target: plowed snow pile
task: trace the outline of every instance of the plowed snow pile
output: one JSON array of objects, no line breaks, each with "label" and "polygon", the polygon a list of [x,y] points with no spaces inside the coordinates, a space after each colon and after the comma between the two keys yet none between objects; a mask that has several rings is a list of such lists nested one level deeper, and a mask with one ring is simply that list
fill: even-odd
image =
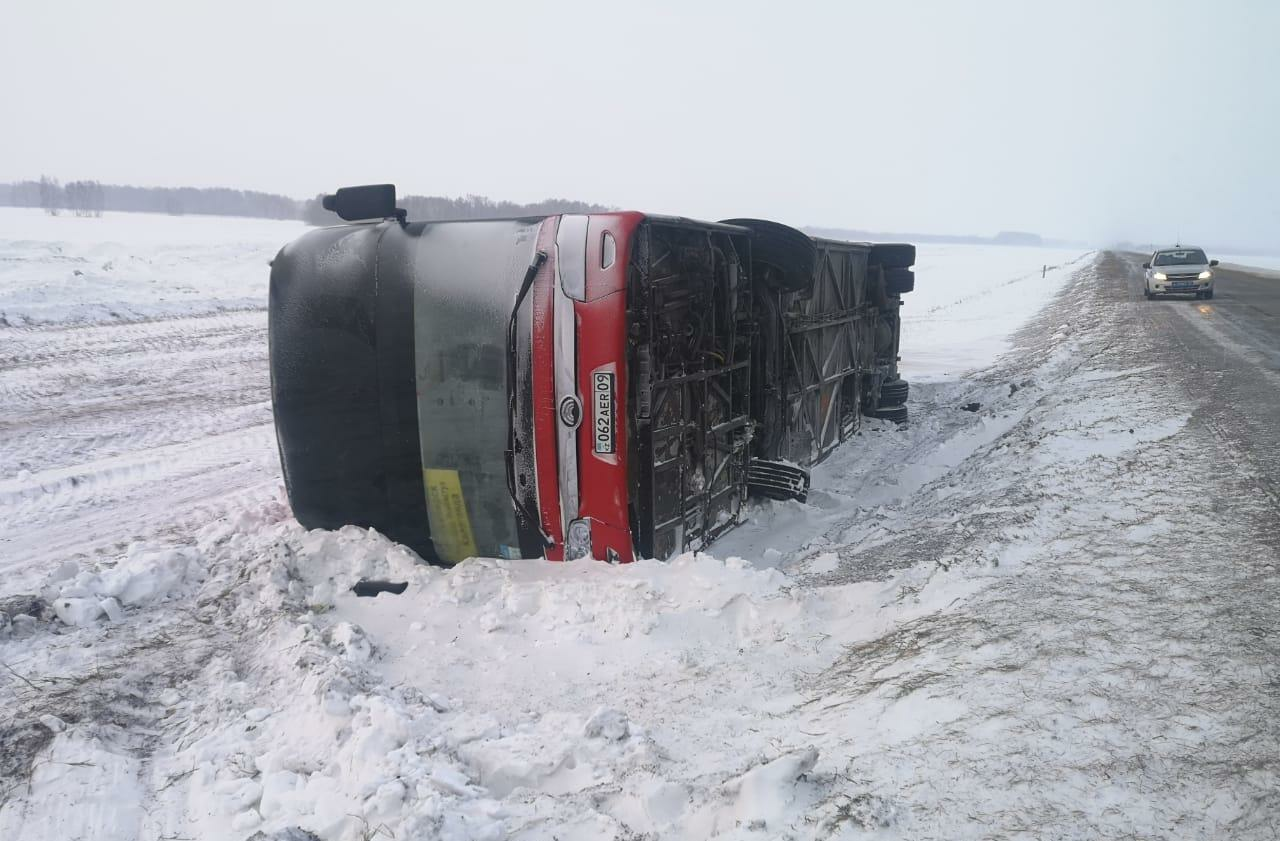
[{"label": "plowed snow pile", "polygon": [[[1111,292],[1106,257],[1078,262],[1049,280],[1058,297],[1005,345],[1016,350],[991,368],[913,387],[910,427],[875,423],[817,473],[810,503],[756,506],[751,523],[706,553],[625,566],[472,559],[449,571],[423,566],[410,552],[365,529],[307,532],[292,520],[282,495],[249,498],[126,540],[103,523],[60,558],[21,567],[27,588],[0,587],[0,839],[561,839],[1272,837],[1280,787],[1274,696],[1276,568],[1253,527],[1260,504],[1243,485],[1212,485],[1225,456],[1189,416],[1172,383],[1137,362],[1152,354]],[[358,598],[351,589],[361,579],[405,583],[404,593]],[[150,505],[162,511],[179,483],[162,479]]]}]

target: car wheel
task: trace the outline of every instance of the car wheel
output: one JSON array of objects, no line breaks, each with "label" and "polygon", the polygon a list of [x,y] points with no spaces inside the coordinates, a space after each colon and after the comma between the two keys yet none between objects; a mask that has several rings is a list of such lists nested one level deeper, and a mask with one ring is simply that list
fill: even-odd
[{"label": "car wheel", "polygon": [[907,268],[885,268],[884,272],[885,290],[886,295],[899,295],[911,292],[914,288],[914,272]]},{"label": "car wheel", "polygon": [[1213,299],[1214,295],[1213,289],[1210,289],[1204,293],[1204,299]]},{"label": "car wheel", "polygon": [[908,409],[904,406],[892,406],[888,407],[880,407],[865,413],[868,416],[873,418],[890,420],[897,424],[902,424],[907,422],[908,418]]},{"label": "car wheel", "polygon": [[1143,293],[1145,299],[1149,301],[1152,300],[1153,296],[1149,288],[1144,286]]},{"label": "car wheel", "polygon": [[871,246],[868,261],[869,266],[880,265],[886,268],[909,268],[914,264],[916,257],[916,248],[913,244],[893,243],[878,243]]},{"label": "car wheel", "polygon": [[880,392],[879,407],[885,407],[900,406],[906,402],[909,394],[909,381],[899,379],[883,383]]}]

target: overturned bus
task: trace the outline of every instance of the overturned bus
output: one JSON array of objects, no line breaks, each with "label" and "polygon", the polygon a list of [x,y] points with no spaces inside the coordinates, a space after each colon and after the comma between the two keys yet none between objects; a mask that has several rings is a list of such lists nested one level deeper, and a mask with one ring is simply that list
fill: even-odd
[{"label": "overturned bus", "polygon": [[450,564],[470,556],[627,561],[703,548],[739,523],[748,496],[805,499],[809,468],[858,431],[863,415],[905,422],[908,384],[897,376],[900,296],[914,287],[915,246],[822,240],[770,221],[743,219],[715,223],[629,212],[474,221],[406,222],[390,185],[343,189],[325,203],[352,224],[313,230],[283,248],[272,264],[269,313],[272,396],[285,485],[296,517],[305,527],[369,526],[410,547],[431,562]]}]

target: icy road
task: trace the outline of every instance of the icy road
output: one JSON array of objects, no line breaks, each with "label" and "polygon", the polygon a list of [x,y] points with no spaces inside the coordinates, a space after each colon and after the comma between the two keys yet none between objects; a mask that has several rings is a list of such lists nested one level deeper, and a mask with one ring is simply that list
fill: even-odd
[{"label": "icy road", "polygon": [[[112,318],[110,306],[34,308],[0,268],[0,305],[12,301],[0,331],[0,665],[0,839],[277,839],[1274,838],[1280,831],[1280,497],[1280,278],[1234,269],[1222,273],[1215,301],[1142,301],[1136,256],[990,252],[972,273],[957,268],[974,253],[937,254],[908,316],[903,365],[915,382],[910,428],[874,427],[817,472],[809,505],[764,505],[713,554],[627,566],[473,560],[450,572],[419,566],[407,552],[365,531],[302,532],[280,498],[265,374],[264,315],[240,288],[200,306],[139,313],[148,299],[130,292],[131,311]],[[348,589],[361,576],[410,581],[406,594],[357,600]],[[923,354],[911,367],[915,324]]]}]

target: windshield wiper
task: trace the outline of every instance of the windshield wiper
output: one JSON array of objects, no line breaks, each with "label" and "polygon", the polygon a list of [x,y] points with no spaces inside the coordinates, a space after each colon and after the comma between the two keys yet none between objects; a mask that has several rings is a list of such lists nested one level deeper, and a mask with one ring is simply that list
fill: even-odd
[{"label": "windshield wiper", "polygon": [[555,545],[554,541],[542,528],[540,518],[532,515],[517,493],[515,467],[516,425],[516,388],[517,367],[516,344],[517,321],[520,308],[531,287],[538,272],[547,259],[547,252],[538,250],[527,270],[515,299],[508,322],[506,340],[508,396],[508,444],[505,454],[508,491],[516,511],[536,529],[543,542],[544,549]]}]

